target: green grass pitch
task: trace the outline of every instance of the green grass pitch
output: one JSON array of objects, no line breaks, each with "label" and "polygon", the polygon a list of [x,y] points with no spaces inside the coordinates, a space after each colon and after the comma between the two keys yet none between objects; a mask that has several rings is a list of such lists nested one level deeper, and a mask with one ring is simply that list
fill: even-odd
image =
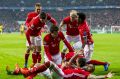
[{"label": "green grass pitch", "polygon": [[[99,75],[105,74],[109,72],[110,71],[114,72],[115,74],[115,76],[111,79],[120,79],[120,34],[93,34],[94,42],[95,42],[94,45],[95,46],[94,49],[94,53],[92,59],[98,59],[96,60],[106,61],[110,62],[111,66],[110,64],[109,71],[105,72],[103,68],[103,66],[97,66],[96,68],[96,72],[95,70],[94,74]],[[24,55],[26,48],[25,43],[26,39],[25,41],[25,36],[23,35],[21,35],[17,33],[12,33],[14,34],[6,34],[0,35],[0,79],[23,79],[25,78],[21,75],[16,76],[18,75],[10,76],[12,75],[7,75],[5,69],[7,64],[8,65],[9,65],[11,69],[14,69],[14,65],[17,63],[21,66],[19,67],[23,67],[24,61]],[[44,79],[44,77],[40,76],[38,76],[34,79]],[[29,61],[29,66],[32,61],[31,56],[30,54]],[[43,54],[43,50],[42,48],[42,52]],[[62,49],[62,46],[61,47]]]}]

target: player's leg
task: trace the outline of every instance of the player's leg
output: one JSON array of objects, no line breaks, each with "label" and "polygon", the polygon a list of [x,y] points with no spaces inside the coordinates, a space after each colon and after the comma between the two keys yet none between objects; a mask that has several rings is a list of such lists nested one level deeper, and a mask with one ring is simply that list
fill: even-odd
[{"label": "player's leg", "polygon": [[37,56],[37,62],[40,63],[41,61],[41,49],[42,41],[40,40],[42,40],[41,36],[37,36],[35,39],[36,50]]},{"label": "player's leg", "polygon": [[48,70],[46,69],[50,67],[50,62],[46,62],[42,65],[34,66],[34,67],[28,70],[21,68],[20,69],[21,73],[25,76],[23,77],[28,77],[28,76],[42,72],[46,70]]},{"label": "player's leg", "polygon": [[74,45],[73,43],[73,48],[76,50],[80,50],[82,48],[82,44],[81,39],[79,35],[78,35],[73,38]]},{"label": "player's leg", "polygon": [[86,60],[86,61],[90,61],[93,53],[94,48],[94,44],[90,44],[92,45],[85,45],[84,49],[84,53]]},{"label": "player's leg", "polygon": [[41,61],[41,46],[36,46],[36,50],[37,58],[37,62],[40,63]]},{"label": "player's leg", "polygon": [[30,54],[30,50],[28,46],[25,54],[25,62],[24,67],[27,68],[28,60]]},{"label": "player's leg", "polygon": [[53,56],[52,55],[53,61],[54,63],[58,65],[61,65],[62,63],[62,58],[60,53],[57,54]]},{"label": "player's leg", "polygon": [[110,64],[108,62],[104,62],[96,60],[91,60],[87,62],[88,64],[99,65],[103,65],[104,66],[104,70],[107,71]]},{"label": "player's leg", "polygon": [[[29,57],[31,49],[30,48],[28,42],[26,42],[26,45],[27,49],[25,55],[25,60],[24,67],[27,68],[28,62]],[[30,37],[30,40],[33,45],[34,43],[34,37]]]},{"label": "player's leg", "polygon": [[32,54],[32,62],[33,62],[31,66],[32,68],[37,62],[37,54],[35,50],[34,50]]}]

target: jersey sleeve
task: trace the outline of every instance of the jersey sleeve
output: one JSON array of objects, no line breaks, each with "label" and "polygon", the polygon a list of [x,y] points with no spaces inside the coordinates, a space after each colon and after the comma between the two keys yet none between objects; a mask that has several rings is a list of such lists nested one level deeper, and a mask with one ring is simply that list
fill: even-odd
[{"label": "jersey sleeve", "polygon": [[57,25],[57,21],[52,17],[48,14],[47,15],[47,20],[49,20],[52,24]]}]

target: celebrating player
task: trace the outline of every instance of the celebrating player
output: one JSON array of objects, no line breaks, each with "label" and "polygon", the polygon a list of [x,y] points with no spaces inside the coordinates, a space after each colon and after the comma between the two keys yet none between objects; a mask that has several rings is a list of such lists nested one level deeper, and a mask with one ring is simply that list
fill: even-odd
[{"label": "celebrating player", "polygon": [[[31,20],[35,17],[39,15],[41,13],[42,7],[40,3],[36,3],[35,6],[35,11],[31,12],[28,13],[27,16],[25,24],[27,27],[27,29],[30,25]],[[27,48],[25,55],[25,62],[24,67],[27,67],[28,60],[30,51],[30,49],[28,45]]]},{"label": "celebrating player", "polygon": [[92,35],[91,35],[89,27],[86,21],[86,15],[83,13],[78,13],[78,17],[79,27],[80,36],[82,40],[82,46],[83,44],[82,48],[84,49],[84,55],[87,61],[89,61],[91,59],[94,47],[94,42],[92,38]]},{"label": "celebrating player", "polygon": [[31,21],[29,25],[30,25],[26,32],[27,44],[28,47],[29,45],[29,49],[33,49],[34,47],[34,50],[32,54],[33,61],[34,65],[37,61],[38,62],[40,63],[41,59],[41,54],[40,56],[41,48],[41,36],[38,35],[41,35],[41,28],[43,28],[46,22],[49,21],[54,25],[58,24],[57,23],[55,19],[53,18],[48,14],[44,12],[40,12],[42,13],[36,17]]},{"label": "celebrating player", "polygon": [[[71,43],[72,42],[76,42],[74,43],[79,42],[80,42],[81,45],[81,39],[79,35],[78,24],[78,18],[77,11],[76,10],[72,10],[71,12],[70,10],[70,16],[65,17],[60,24],[60,31],[64,25],[68,26],[66,28],[66,36],[65,36],[67,40],[67,41]],[[63,51],[66,51],[66,46],[64,46]]]},{"label": "celebrating player", "polygon": [[58,31],[59,30],[58,27],[52,26],[51,25],[50,32],[50,33],[45,36],[43,41],[45,53],[46,57],[45,56],[45,61],[49,61],[48,60],[55,62],[57,65],[61,65],[62,61],[61,55],[60,52],[60,41],[62,40],[68,48],[70,52],[73,52],[74,51],[70,44],[68,42],[65,38],[62,32]]},{"label": "celebrating player", "polygon": [[26,76],[26,79],[33,79],[37,74],[42,72],[46,70],[48,68],[52,68],[61,78],[66,79],[102,79],[111,78],[113,75],[111,72],[105,75],[101,75],[97,76],[92,74],[93,73],[90,73],[94,71],[94,66],[90,64],[88,65],[84,68],[85,70],[82,69],[78,67],[74,68],[75,67],[67,67],[61,68],[63,67],[60,68],[55,64],[53,62],[49,62],[49,61],[45,63],[42,65],[38,64],[36,65],[32,68],[28,70],[24,69],[25,68],[20,68],[20,72],[24,75],[25,78]]}]

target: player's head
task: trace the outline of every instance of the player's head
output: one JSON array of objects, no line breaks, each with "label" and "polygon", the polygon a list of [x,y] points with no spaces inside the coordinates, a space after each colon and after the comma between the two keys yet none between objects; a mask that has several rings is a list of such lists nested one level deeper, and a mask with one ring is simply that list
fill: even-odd
[{"label": "player's head", "polygon": [[79,13],[81,12],[77,13],[78,17],[78,21],[79,23],[83,23],[86,18],[86,15],[83,13]]},{"label": "player's head", "polygon": [[71,10],[70,13],[70,19],[73,21],[78,19],[77,11],[75,10]]},{"label": "player's head", "polygon": [[45,12],[41,12],[40,17],[41,22],[46,22],[47,20],[47,14]]},{"label": "player's head", "polygon": [[83,69],[91,73],[94,72],[95,68],[96,67],[92,64],[87,64],[87,65],[83,67]]},{"label": "player's head", "polygon": [[40,3],[36,3],[35,6],[35,12],[40,13],[41,13],[42,7]]},{"label": "player's head", "polygon": [[82,67],[86,65],[86,59],[84,58],[77,58],[76,63],[78,67]]},{"label": "player's head", "polygon": [[58,36],[58,32],[59,28],[57,26],[53,25],[50,27],[50,32],[52,37],[57,37]]}]

